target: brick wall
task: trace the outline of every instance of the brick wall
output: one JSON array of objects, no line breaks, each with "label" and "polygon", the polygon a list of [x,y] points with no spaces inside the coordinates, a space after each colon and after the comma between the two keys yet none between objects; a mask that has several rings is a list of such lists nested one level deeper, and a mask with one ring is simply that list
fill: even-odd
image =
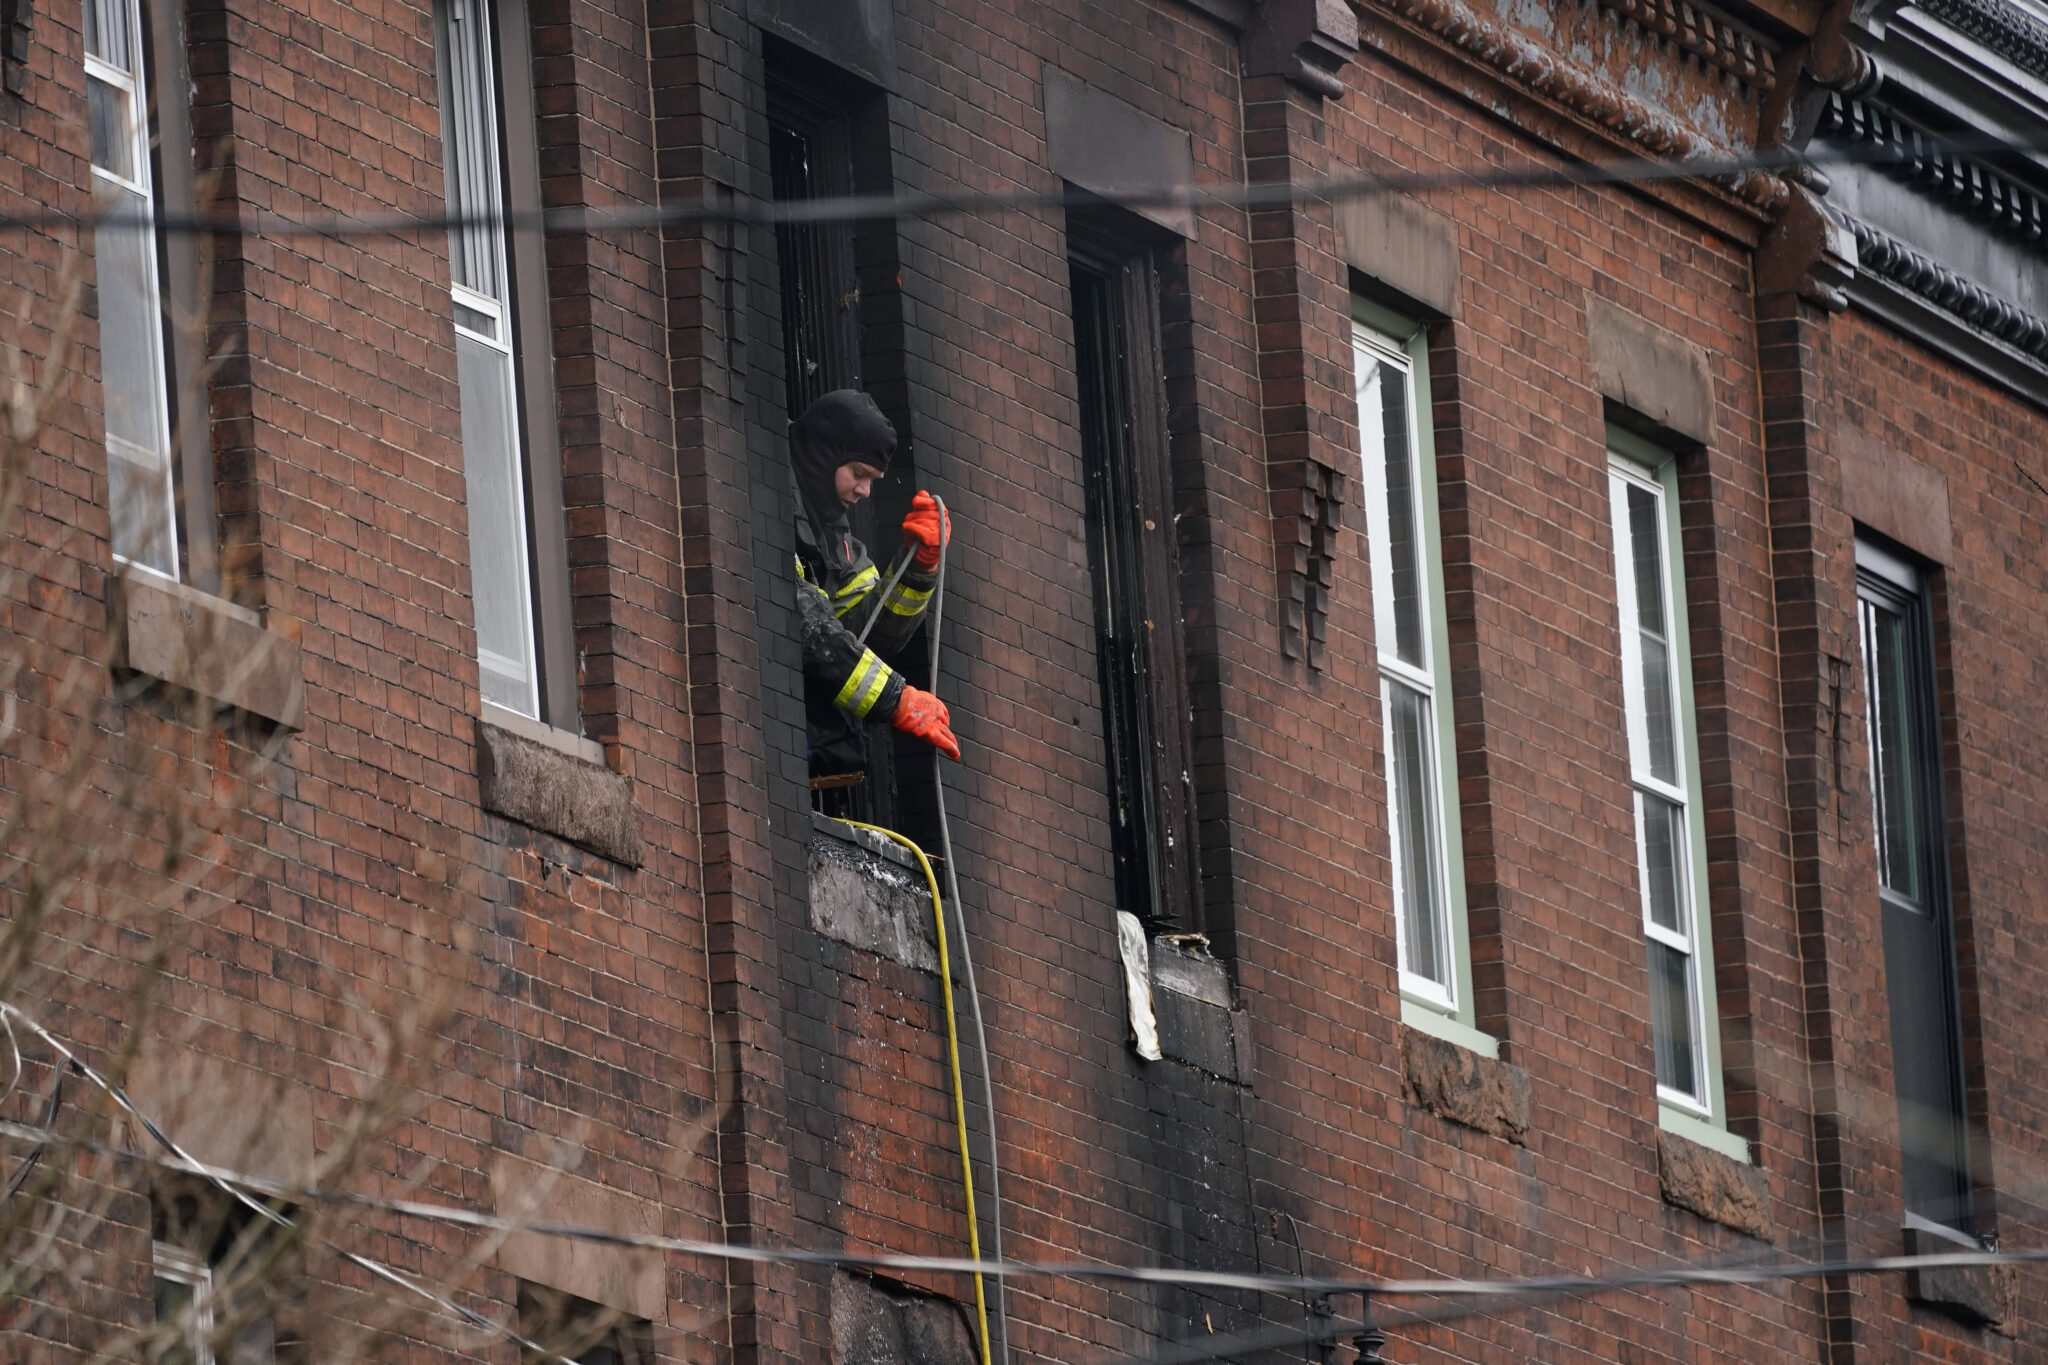
[{"label": "brick wall", "polygon": [[[1650,1263],[1898,1251],[1899,1175],[1855,661],[1852,463],[1875,449],[1939,476],[1952,525],[1937,592],[1970,1079],[1998,1235],[2011,1247],[2040,1237],[2039,969],[2027,958],[2040,865],[2042,415],[1864,319],[1753,291],[1766,214],[1715,185],[1650,187],[1447,187],[1424,199],[1455,230],[1456,304],[1428,330],[1477,1017],[1530,1087],[1526,1134],[1484,1134],[1405,1099],[1375,639],[1350,390],[1348,271],[1329,208],[1202,208],[1169,253],[1164,352],[1206,917],[1249,1026],[1251,1071],[1238,1079],[1132,1053],[1116,942],[1064,221],[1057,205],[906,220],[897,228],[910,463],[956,514],[940,677],[967,759],[946,771],[955,852],[989,1032],[1008,1256],[1250,1271],[1407,1276],[1545,1275]],[[234,595],[301,651],[307,718],[287,732],[103,674],[111,574],[95,329],[88,306],[75,383],[50,412],[0,551],[14,727],[0,742],[0,788],[47,827],[105,830],[105,861],[51,913],[50,933],[79,944],[0,985],[78,1045],[117,1058],[127,1032],[215,1056],[304,1103],[306,1152],[335,1150],[362,1095],[372,1018],[433,1004],[440,1043],[408,1078],[419,1097],[354,1177],[363,1187],[494,1208],[504,1160],[562,1164],[669,1235],[933,1256],[964,1254],[966,1234],[936,977],[821,936],[812,926],[774,235],[765,226],[681,220],[664,227],[549,234],[548,281],[584,730],[631,786],[648,858],[634,869],[482,809],[459,397],[443,235],[222,237],[213,256],[211,420]],[[861,6],[829,23],[797,5],[531,0],[538,146],[546,205],[595,209],[769,194],[764,29],[884,90],[893,182],[904,191],[1056,192],[1041,89],[1054,67],[1187,134],[1204,183],[1549,164],[1616,152],[1620,137],[1380,8],[1366,12],[1334,102],[1282,71],[1244,75],[1239,36],[1195,6]],[[1768,1246],[1663,1195],[1607,501],[1606,400],[1587,332],[1600,307],[1642,319],[1706,360],[1708,430],[1681,443],[1679,486],[1727,1117],[1767,1182]],[[198,161],[218,202],[286,216],[436,211],[443,198],[430,9],[193,3]],[[1898,1277],[1571,1296],[1394,1331],[1394,1360],[1739,1360],[1759,1353],[2002,1359],[2048,1332],[2023,1274],[2013,1342],[1907,1301]],[[847,1290],[826,1269],[668,1259],[655,1341],[661,1359],[828,1360]],[[1294,1296],[1032,1279],[1009,1292],[1014,1358],[1068,1361],[1303,1319]],[[84,90],[75,13],[39,11],[24,95],[5,97],[0,212],[86,205]],[[126,1169],[91,1271],[0,1322],[29,1357],[147,1317],[147,1205]],[[1322,658],[1287,649],[1292,494],[1309,464],[1351,476],[1334,540]],[[73,236],[0,230],[13,319],[32,353],[52,326]],[[505,1319],[526,1273],[578,1294],[611,1272],[520,1251],[469,1279],[463,1301]],[[360,1249],[425,1276],[452,1264],[464,1238],[369,1215]],[[514,1357],[412,1325],[389,1348],[401,1358]],[[84,742],[93,748],[77,816],[37,795]],[[1716,101],[1687,68],[1701,123],[1746,127]],[[164,968],[147,1018],[132,1003],[158,943]],[[189,832],[198,870],[164,872],[164,849]],[[914,1289],[966,1299],[957,1276],[907,1275]]]}]

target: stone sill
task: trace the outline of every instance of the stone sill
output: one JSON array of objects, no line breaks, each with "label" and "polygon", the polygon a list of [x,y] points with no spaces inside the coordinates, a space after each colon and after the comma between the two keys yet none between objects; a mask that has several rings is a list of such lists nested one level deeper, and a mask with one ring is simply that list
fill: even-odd
[{"label": "stone sill", "polygon": [[584,737],[560,731],[486,702],[476,724],[481,805],[486,809],[578,845],[628,867],[639,867],[645,857],[630,779],[606,766],[602,747]]},{"label": "stone sill", "polygon": [[908,851],[886,837],[813,812],[813,831],[807,854],[810,922],[818,935],[936,977],[939,967],[933,911],[928,883]]},{"label": "stone sill", "polygon": [[1404,1024],[1400,1027],[1404,1097],[1411,1103],[1446,1120],[1518,1144],[1525,1144],[1530,1124],[1531,1084],[1527,1072],[1495,1057],[1488,1057],[1436,1034]]},{"label": "stone sill", "polygon": [[[1979,1266],[1942,1266],[1907,1270],[1904,1293],[1908,1299],[1941,1312],[1965,1324],[2011,1336],[2016,1313],[2017,1269],[2011,1265],[1987,1265]],[[1978,1242],[1952,1230],[1916,1223],[1904,1228],[1904,1254],[1910,1257],[1981,1251],[1985,1248]]]},{"label": "stone sill", "polygon": [[1664,1128],[1657,1132],[1660,1191],[1666,1202],[1760,1240],[1771,1242],[1769,1181],[1764,1170]]},{"label": "stone sill", "polygon": [[265,628],[256,612],[132,565],[111,579],[112,613],[119,632],[113,666],[149,676],[293,731],[303,727],[304,691],[299,644]]},{"label": "stone sill", "polygon": [[1213,956],[1201,935],[1165,935],[1152,936],[1149,945],[1148,978],[1158,1040],[1163,1057],[1241,1085],[1252,1085],[1254,1073],[1249,1013],[1234,1008],[1228,971],[1223,961]]}]

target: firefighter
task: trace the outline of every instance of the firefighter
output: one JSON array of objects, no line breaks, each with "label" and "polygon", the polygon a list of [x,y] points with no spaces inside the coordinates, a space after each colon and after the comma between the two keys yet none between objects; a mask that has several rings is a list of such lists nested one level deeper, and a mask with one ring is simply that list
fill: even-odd
[{"label": "firefighter", "polygon": [[789,446],[800,506],[796,527],[797,569],[811,774],[814,779],[858,772],[866,766],[864,726],[888,723],[958,760],[960,753],[945,705],[933,694],[910,685],[883,660],[907,643],[923,617],[951,529],[941,507],[926,491],[917,493],[902,529],[912,560],[896,587],[887,594],[864,647],[857,640],[885,580],[863,544],[852,535],[847,515],[886,473],[898,436],[871,397],[856,390],[837,390],[818,397],[789,427]]}]

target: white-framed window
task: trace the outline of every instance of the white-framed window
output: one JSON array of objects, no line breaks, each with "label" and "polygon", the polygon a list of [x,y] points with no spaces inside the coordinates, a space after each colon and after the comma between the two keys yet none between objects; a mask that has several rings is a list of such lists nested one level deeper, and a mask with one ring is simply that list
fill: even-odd
[{"label": "white-framed window", "polygon": [[1473,1029],[1469,945],[1465,925],[1462,869],[1433,444],[1426,417],[1426,348],[1420,329],[1359,300],[1354,306],[1353,345],[1362,475],[1380,683],[1398,963],[1404,1020],[1490,1054],[1497,1050],[1495,1041]]},{"label": "white-framed window", "polygon": [[1705,845],[1685,597],[1678,570],[1681,561],[1675,461],[1670,453],[1620,431],[1610,431],[1608,470],[1627,730],[1638,865],[1639,910],[1645,938],[1657,1094],[1664,1123],[1746,1161],[1748,1148],[1724,1128],[1716,1012],[1711,996],[1712,958],[1706,915]]},{"label": "white-framed window", "polygon": [[97,203],[111,220],[96,228],[94,239],[112,545],[117,561],[175,578],[179,575],[169,384],[155,221],[158,207],[151,166],[145,33],[138,0],[86,0],[84,9],[86,86],[94,188]]},{"label": "white-framed window", "polygon": [[500,141],[497,67],[489,6],[479,0],[443,0],[435,6],[439,47],[447,209],[458,224],[450,230],[451,304],[455,323],[472,579],[483,699],[531,718],[541,719],[540,660],[534,613],[534,582],[506,231],[502,217],[507,208]]},{"label": "white-framed window", "polygon": [[173,1244],[157,1240],[152,1246],[156,1318],[160,1324],[176,1324],[174,1340],[164,1343],[162,1353],[154,1358],[162,1365],[217,1365],[211,1345],[215,1327],[213,1271],[204,1258]]}]

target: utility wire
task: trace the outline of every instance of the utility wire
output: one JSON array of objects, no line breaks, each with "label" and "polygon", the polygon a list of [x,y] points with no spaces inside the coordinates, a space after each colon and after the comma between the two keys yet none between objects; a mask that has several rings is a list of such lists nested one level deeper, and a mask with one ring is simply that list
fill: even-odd
[{"label": "utility wire", "polygon": [[[287,1229],[297,1226],[293,1220],[248,1191],[260,1188],[259,1182],[199,1163],[134,1104],[124,1091],[80,1058],[70,1048],[18,1007],[0,1000],[0,1017],[19,1022],[62,1056],[76,1072],[98,1087],[154,1139],[176,1158],[177,1162],[152,1161],[203,1177],[263,1219]],[[422,1298],[466,1322],[515,1343],[524,1350],[562,1365],[576,1364],[524,1336],[515,1329],[445,1297],[405,1275],[329,1240],[327,1245],[346,1260],[376,1278]],[[62,1139],[46,1128],[36,1139],[44,1144]],[[267,1191],[268,1198],[290,1197],[288,1191]],[[14,1136],[18,1125],[0,1125],[0,1130]],[[299,1195],[319,1197],[319,1191],[300,1191]],[[151,1160],[135,1152],[123,1155]]]},{"label": "utility wire", "polygon": [[[509,1234],[519,1233],[731,1261],[1031,1279],[1097,1280],[1293,1294],[1305,1292],[1385,1298],[1439,1298],[1469,1301],[1477,1311],[1491,1311],[1497,1300],[1592,1293],[1616,1289],[1689,1285],[1749,1285],[1832,1275],[2048,1263],[2048,1248],[1943,1252],[1930,1255],[1628,1268],[1597,1274],[1529,1277],[1514,1279],[1394,1279],[1247,1273],[1095,1262],[1020,1262],[744,1245],[515,1218],[445,1205],[324,1188],[301,1187],[198,1162],[190,1156],[158,1157],[101,1143],[73,1140],[81,1149],[199,1176],[219,1185],[281,1201],[340,1203],[438,1223]],[[30,1142],[62,1140],[48,1130],[0,1122],[0,1137]]]},{"label": "utility wire", "polygon": [[[166,233],[348,238],[481,228],[572,233],[599,233],[716,222],[775,226],[851,221],[930,218],[1063,207],[1071,196],[1062,190],[919,192],[775,201],[737,193],[672,203],[611,208],[565,207],[465,215],[401,213],[294,218],[271,211],[155,215],[110,209],[97,214],[47,210],[0,215],[0,231],[103,227],[153,228]],[[1913,136],[1909,144],[1774,147],[1721,156],[1678,159],[1635,158],[1559,165],[1493,166],[1333,177],[1304,181],[1170,185],[1117,191],[1112,201],[1130,207],[1190,209],[1217,208],[1263,209],[1302,203],[1450,189],[1622,185],[1691,179],[1720,180],[1840,165],[1900,165],[1935,155],[2026,155],[2048,151],[2048,133],[2038,138]]]}]

